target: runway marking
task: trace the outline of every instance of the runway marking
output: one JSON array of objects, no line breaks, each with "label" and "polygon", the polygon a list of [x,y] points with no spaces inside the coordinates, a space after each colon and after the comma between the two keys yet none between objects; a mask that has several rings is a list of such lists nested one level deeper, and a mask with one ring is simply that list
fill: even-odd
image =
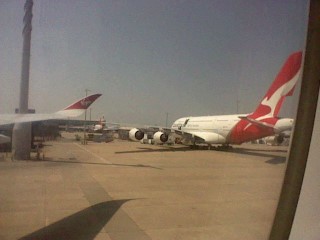
[{"label": "runway marking", "polygon": [[107,163],[108,164],[112,165],[113,163],[98,155],[83,147],[79,144],[75,143],[72,144],[74,144],[81,149],[87,152],[97,158]]}]

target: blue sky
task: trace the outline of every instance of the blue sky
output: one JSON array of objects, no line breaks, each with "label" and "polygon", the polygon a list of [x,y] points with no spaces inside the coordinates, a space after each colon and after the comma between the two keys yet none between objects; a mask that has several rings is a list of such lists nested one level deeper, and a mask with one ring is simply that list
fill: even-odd
[{"label": "blue sky", "polygon": [[[57,111],[85,94],[85,88],[90,89],[92,93],[99,92],[104,95],[92,107],[92,119],[105,115],[107,121],[165,125],[166,113],[169,112],[169,123],[177,118],[185,116],[229,114],[237,113],[237,100],[239,112],[245,113],[253,111],[263,96],[288,55],[294,51],[304,49],[306,35],[308,8],[308,2],[304,0],[267,1],[221,0],[181,1],[161,0],[157,1],[143,0],[117,1],[71,0],[35,0],[33,10],[29,108],[34,108],[40,113]],[[22,51],[22,21],[24,0],[6,0],[0,2],[0,79],[1,83],[0,102],[0,113],[11,113],[18,104]],[[287,98],[280,115],[292,116],[295,109],[294,103],[298,95],[296,90],[294,98]]]}]

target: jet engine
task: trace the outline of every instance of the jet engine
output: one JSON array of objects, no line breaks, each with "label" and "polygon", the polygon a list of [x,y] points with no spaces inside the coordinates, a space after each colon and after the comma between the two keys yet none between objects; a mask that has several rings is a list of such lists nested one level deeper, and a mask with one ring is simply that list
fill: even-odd
[{"label": "jet engine", "polygon": [[144,134],[145,133],[140,130],[136,128],[134,128],[130,130],[129,133],[129,138],[133,141],[141,141],[139,140],[143,139],[144,135]]},{"label": "jet engine", "polygon": [[153,139],[156,144],[159,144],[164,143],[168,141],[169,137],[166,133],[159,131],[157,132],[153,135]]},{"label": "jet engine", "polygon": [[275,142],[278,144],[280,144],[284,142],[284,136],[282,135],[277,135],[279,136],[275,136]]},{"label": "jet engine", "polygon": [[270,136],[266,138],[266,142],[268,145],[272,145],[273,146],[282,144],[284,141],[285,136],[281,134],[273,136]]}]

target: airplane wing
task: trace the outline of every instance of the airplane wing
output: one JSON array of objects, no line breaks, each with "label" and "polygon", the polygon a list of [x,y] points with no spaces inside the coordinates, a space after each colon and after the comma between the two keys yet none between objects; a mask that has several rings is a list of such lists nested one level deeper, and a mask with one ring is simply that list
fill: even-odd
[{"label": "airplane wing", "polygon": [[214,132],[198,131],[187,131],[183,129],[178,129],[165,127],[153,126],[147,126],[143,127],[130,128],[129,132],[129,138],[134,141],[138,141],[142,140],[147,132],[154,132],[153,138],[156,143],[163,143],[167,142],[169,138],[174,136],[176,137],[178,136],[182,138],[184,142],[195,143],[208,143],[210,144],[223,143],[226,141],[225,137],[219,134]]},{"label": "airplane wing", "polygon": [[102,95],[100,94],[93,94],[91,95],[86,97],[79,100],[65,108],[57,112],[49,114],[0,114],[0,125],[12,124],[15,123],[30,122],[47,120],[54,119],[65,119],[71,117],[77,117],[84,113],[87,108],[99,97]]},{"label": "airplane wing", "polygon": [[197,143],[211,143],[216,142],[220,140],[225,139],[224,137],[216,133],[212,132],[205,132],[197,131],[187,132],[180,130],[178,130],[174,129],[175,134],[179,135],[184,138],[189,139],[190,141],[194,140]]},{"label": "airplane wing", "polygon": [[204,142],[206,141],[206,137],[203,135],[206,133],[196,132],[185,132],[178,130],[174,130],[176,134],[180,135],[184,138],[189,139],[193,139],[197,142]]}]

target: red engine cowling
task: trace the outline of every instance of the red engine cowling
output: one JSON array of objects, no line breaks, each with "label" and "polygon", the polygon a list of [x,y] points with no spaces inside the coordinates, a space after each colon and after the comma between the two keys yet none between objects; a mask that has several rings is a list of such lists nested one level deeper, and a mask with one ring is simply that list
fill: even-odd
[{"label": "red engine cowling", "polygon": [[284,141],[284,136],[280,134],[281,135],[270,136],[266,138],[266,143],[269,145],[281,145]]}]

